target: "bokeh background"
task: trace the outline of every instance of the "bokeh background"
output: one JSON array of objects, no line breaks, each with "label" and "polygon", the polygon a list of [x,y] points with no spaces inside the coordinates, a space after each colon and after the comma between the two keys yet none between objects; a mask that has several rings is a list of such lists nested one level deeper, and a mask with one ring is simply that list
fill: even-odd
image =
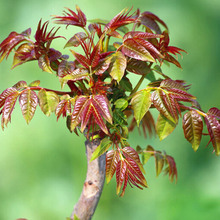
[{"label": "bokeh background", "polygon": [[[84,137],[77,137],[66,129],[65,120],[60,119],[57,123],[54,115],[48,118],[38,109],[30,125],[26,124],[17,105],[12,116],[12,122],[4,132],[0,130],[0,220],[14,220],[22,217],[31,220],[61,220],[69,216],[80,195],[86,172]],[[137,0],[133,1],[123,0],[112,0],[108,1],[94,0],[65,0],[61,1],[41,0],[36,1],[30,0],[0,0],[0,42],[12,31],[20,32],[31,26],[34,34],[40,17],[45,21],[51,18],[50,15],[60,14],[65,6],[74,9],[76,4],[86,13],[88,19],[99,18],[110,19],[125,7],[139,8],[143,11],[150,11],[156,14],[168,24],[170,31],[172,45],[185,49],[188,53],[181,62],[183,70],[180,70],[174,66],[165,69],[165,73],[170,74],[177,79],[186,79],[188,83],[192,84],[191,93],[196,96],[205,111],[214,106],[220,108],[220,72],[219,68],[220,34],[220,0]],[[128,188],[124,198],[116,197],[116,185],[114,180],[105,187],[93,220],[123,220],[144,219],[157,220],[183,220],[187,219],[214,220],[220,218],[220,159],[213,154],[211,146],[205,147],[209,139],[204,138],[197,153],[192,150],[191,146],[184,138],[180,122],[178,127],[168,138],[161,142],[156,139],[142,139],[138,137],[138,132],[134,131],[130,136],[130,144],[134,147],[138,144],[144,147],[149,143],[156,149],[164,150],[175,158],[178,170],[178,184],[170,183],[167,176],[162,175],[156,178],[153,158],[145,167],[149,188],[144,190]],[[34,80],[41,79],[41,85],[52,89],[60,88],[57,78],[40,70],[35,62],[31,62],[11,70],[12,56],[7,61],[3,61],[0,65],[0,92],[22,79],[29,83]],[[69,38],[79,29],[70,27],[68,34],[63,26],[59,33],[65,32]],[[62,49],[63,40],[57,40],[53,46]]]}]

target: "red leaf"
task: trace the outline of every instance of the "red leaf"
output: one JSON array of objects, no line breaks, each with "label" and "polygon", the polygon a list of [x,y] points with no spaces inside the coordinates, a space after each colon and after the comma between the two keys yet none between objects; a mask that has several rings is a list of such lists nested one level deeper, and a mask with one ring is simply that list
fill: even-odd
[{"label": "red leaf", "polygon": [[126,164],[125,160],[120,160],[117,164],[116,171],[116,175],[117,189],[117,193],[118,195],[120,191],[126,175],[127,164]]},{"label": "red leaf", "polygon": [[85,68],[89,68],[90,62],[86,57],[72,50],[70,50],[78,62],[84,66]]},{"label": "red leaf", "polygon": [[90,56],[90,66],[93,68],[97,66],[99,62],[100,58],[100,47],[101,45],[99,41],[94,48]]},{"label": "red leaf", "polygon": [[75,12],[68,8],[67,9],[66,7],[67,11],[64,11],[64,16],[54,16],[54,19],[58,19],[54,22],[58,24],[72,25],[81,27],[85,27],[86,25],[86,17],[85,15],[77,5],[76,8],[76,9],[78,13],[77,15]]},{"label": "red leaf", "polygon": [[122,26],[126,25],[135,21],[137,19],[132,17],[133,15],[134,14],[129,15],[129,14],[131,10],[128,11],[128,9],[125,9],[123,10],[112,19],[105,27],[105,31],[109,30],[113,31]]},{"label": "red leaf", "polygon": [[69,99],[65,99],[61,100],[56,109],[55,113],[57,116],[57,121],[61,115],[64,117],[65,117],[69,114],[71,113],[71,103]]},{"label": "red leaf", "polygon": [[168,164],[168,168],[167,171],[169,174],[169,176],[172,183],[174,179],[175,178],[177,182],[177,171],[176,164],[174,158],[168,155],[166,155],[165,158]]},{"label": "red leaf", "polygon": [[205,118],[205,120],[207,127],[211,140],[212,143],[215,151],[216,155],[219,155],[220,153],[220,124],[218,120],[217,120],[215,116],[207,114]]},{"label": "red leaf", "polygon": [[6,56],[6,60],[12,50],[20,43],[23,41],[27,40],[25,35],[23,34],[19,34],[16,32],[11,32],[8,37],[5,40],[4,39],[0,45],[0,63]]}]

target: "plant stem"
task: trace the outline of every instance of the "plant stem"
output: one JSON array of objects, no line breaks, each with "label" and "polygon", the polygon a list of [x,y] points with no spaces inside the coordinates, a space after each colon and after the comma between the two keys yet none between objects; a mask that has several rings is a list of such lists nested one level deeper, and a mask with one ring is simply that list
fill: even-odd
[{"label": "plant stem", "polygon": [[94,160],[90,162],[91,157],[94,151],[100,143],[100,139],[96,139],[92,141],[88,140],[85,143],[87,159],[87,173],[82,192],[80,197],[76,205],[75,206],[70,219],[74,219],[74,216],[76,216],[81,220],[90,220],[92,217],[95,211],[100,198],[102,192],[105,179],[105,160],[106,154],[101,155],[101,156]]},{"label": "plant stem", "polygon": [[153,63],[150,63],[149,65],[149,71],[147,73],[143,74],[139,81],[138,82],[133,90],[130,95],[127,99],[128,100],[130,100],[133,96],[138,90],[142,83],[145,78],[145,76],[149,73],[151,69],[150,68],[151,67]]}]

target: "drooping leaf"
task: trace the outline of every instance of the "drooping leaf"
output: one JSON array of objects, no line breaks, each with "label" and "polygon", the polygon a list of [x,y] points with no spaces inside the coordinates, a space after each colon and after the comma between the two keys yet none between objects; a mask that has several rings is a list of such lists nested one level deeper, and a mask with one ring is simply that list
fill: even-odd
[{"label": "drooping leaf", "polygon": [[65,95],[61,97],[61,100],[57,106],[56,109],[55,113],[57,117],[57,121],[61,115],[64,117],[65,117],[71,113],[71,100],[69,95]]},{"label": "drooping leaf", "polygon": [[127,166],[127,162],[126,164],[125,160],[121,160],[117,163],[116,172],[116,178],[117,186],[116,191],[117,195],[119,194],[125,178],[126,174]]},{"label": "drooping leaf", "polygon": [[155,159],[156,171],[156,175],[159,176],[159,175],[162,171],[164,164],[164,158],[161,154],[157,153],[154,154]]},{"label": "drooping leaf", "polygon": [[174,123],[175,123],[175,120],[171,114],[167,106],[168,105],[165,105],[163,97],[166,95],[160,90],[157,90],[153,92],[151,96],[151,99],[154,105],[161,114],[163,115],[169,120]]},{"label": "drooping leaf", "polygon": [[111,58],[112,66],[110,73],[110,74],[114,80],[115,80],[119,83],[122,78],[124,75],[127,63],[125,56],[119,51],[118,51],[114,54],[113,54]]},{"label": "drooping leaf", "polygon": [[220,124],[218,120],[217,120],[215,116],[208,114],[207,114],[205,118],[205,121],[207,126],[208,132],[210,136],[213,147],[214,147],[215,153],[217,156],[220,155]]},{"label": "drooping leaf", "polygon": [[203,127],[203,123],[201,117],[196,111],[192,110],[184,114],[182,124],[185,138],[192,144],[192,147],[194,151],[198,151],[197,150],[200,144],[201,140]]},{"label": "drooping leaf", "polygon": [[136,120],[138,127],[142,119],[146,113],[149,109],[151,105],[151,95],[149,90],[144,89],[139,91],[133,96],[133,97],[131,101],[132,108],[134,111],[134,116]]},{"label": "drooping leaf", "polygon": [[146,62],[139,60],[133,59],[129,59],[129,62],[128,60],[126,70],[133,73],[140,75],[147,75],[145,74],[150,73],[150,69],[147,64]]},{"label": "drooping leaf", "polygon": [[49,59],[47,55],[43,55],[39,57],[38,62],[39,67],[44,71],[49,73],[53,73],[52,70],[52,68],[51,68]]},{"label": "drooping leaf", "polygon": [[59,103],[59,98],[57,94],[53,92],[44,90],[45,89],[42,89],[38,92],[39,104],[42,111],[46,116],[50,116],[50,114],[56,110],[57,106]]},{"label": "drooping leaf", "polygon": [[141,45],[132,38],[131,38],[124,40],[122,47],[121,45],[121,49],[122,53],[129,57],[139,60],[153,62],[155,62],[155,60],[152,56],[147,50],[146,48]]},{"label": "drooping leaf", "polygon": [[7,126],[8,122],[12,121],[11,120],[11,116],[12,112],[14,109],[15,104],[20,93],[16,90],[15,92],[11,93],[10,94],[6,99],[4,103],[4,106],[1,112],[2,113],[2,117],[1,124],[3,130],[4,130],[4,126]]},{"label": "drooping leaf", "polygon": [[122,149],[123,153],[123,154],[126,158],[129,157],[135,161],[139,167],[142,172],[145,173],[143,166],[141,162],[138,154],[136,150],[135,150],[131,147],[127,146],[129,147],[125,147]]},{"label": "drooping leaf", "polygon": [[161,114],[159,114],[157,121],[156,127],[156,131],[158,136],[161,142],[164,138],[165,138],[172,133],[176,126],[176,124],[165,117]]},{"label": "drooping leaf", "polygon": [[100,144],[95,150],[93,153],[90,161],[93,161],[94,160],[103,154],[111,147],[112,143],[111,139],[110,141],[107,137],[103,139]]},{"label": "drooping leaf", "polygon": [[87,105],[88,99],[90,97],[86,96],[81,96],[77,97],[75,102],[73,112],[71,116],[71,123],[70,130],[73,131],[80,122],[81,120],[84,109],[84,107]]},{"label": "drooping leaf", "polygon": [[217,107],[213,107],[208,110],[208,114],[210,114],[216,116],[219,121],[220,117],[220,109],[216,108]]},{"label": "drooping leaf", "polygon": [[121,80],[119,84],[122,89],[126,91],[131,92],[132,90],[132,85],[130,81],[127,77],[124,76]]},{"label": "drooping leaf", "polygon": [[174,158],[168,155],[165,155],[166,162],[168,165],[168,166],[165,171],[165,173],[168,173],[169,175],[170,181],[173,182],[174,178],[175,178],[177,182],[177,171],[176,164]]},{"label": "drooping leaf", "polygon": [[106,157],[106,179],[107,183],[109,183],[113,176],[116,170],[117,165],[119,160],[119,156],[117,151],[113,150],[111,150],[107,152]]},{"label": "drooping leaf", "polygon": [[34,115],[36,108],[38,104],[38,97],[36,93],[32,90],[28,89],[25,89],[21,94],[19,98],[19,103],[21,108],[22,114],[24,118],[28,125],[32,119]]}]

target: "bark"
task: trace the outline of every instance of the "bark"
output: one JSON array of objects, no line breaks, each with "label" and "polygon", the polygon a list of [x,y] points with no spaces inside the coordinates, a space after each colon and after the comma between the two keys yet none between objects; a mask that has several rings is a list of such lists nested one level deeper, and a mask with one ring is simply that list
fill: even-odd
[{"label": "bark", "polygon": [[94,160],[90,162],[90,161],[92,154],[96,148],[100,143],[100,140],[96,139],[92,141],[87,140],[85,143],[87,160],[87,172],[86,179],[84,183],[82,192],[80,197],[76,205],[75,206],[70,219],[74,219],[74,215],[78,217],[81,220],[90,220],[92,217],[95,211],[100,198],[102,192],[105,179],[105,160],[106,154],[101,155],[101,156]]}]

